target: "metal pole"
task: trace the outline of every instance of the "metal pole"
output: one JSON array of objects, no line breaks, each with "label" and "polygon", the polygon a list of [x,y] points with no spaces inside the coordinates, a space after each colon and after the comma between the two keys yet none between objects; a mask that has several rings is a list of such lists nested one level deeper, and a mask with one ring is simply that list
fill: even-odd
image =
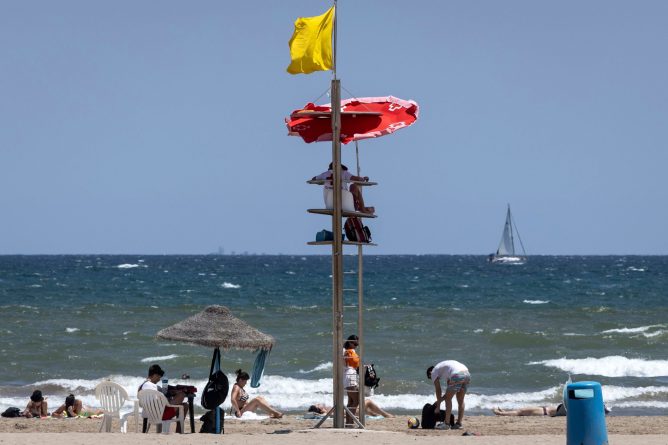
[{"label": "metal pole", "polygon": [[334,209],[332,217],[332,231],[334,235],[332,246],[332,266],[333,300],[332,306],[333,322],[333,382],[334,428],[344,428],[344,412],[343,363],[343,279],[342,232],[342,208],[341,175],[340,121],[340,80],[332,79],[332,131],[333,135],[332,150],[334,201]]},{"label": "metal pole", "polygon": [[364,361],[364,346],[363,323],[363,246],[358,245],[358,329],[359,347],[360,363],[361,367],[359,371],[359,420],[362,425],[365,425],[365,391],[364,378],[365,374]]}]

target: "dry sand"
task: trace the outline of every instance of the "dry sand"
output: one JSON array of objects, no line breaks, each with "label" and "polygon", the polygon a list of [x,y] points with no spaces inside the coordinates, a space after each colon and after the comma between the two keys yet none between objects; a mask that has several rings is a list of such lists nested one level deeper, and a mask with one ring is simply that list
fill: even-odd
[{"label": "dry sand", "polygon": [[[250,421],[228,420],[225,424],[225,435],[218,436],[210,434],[160,435],[154,433],[143,435],[134,433],[134,423],[131,418],[128,434],[116,433],[97,435],[101,419],[0,419],[0,445],[26,445],[43,444],[66,445],[88,445],[94,443],[116,445],[147,444],[216,444],[231,443],[235,445],[254,444],[285,445],[341,445],[342,441],[353,440],[362,444],[385,445],[422,444],[450,444],[547,445],[565,444],[565,418],[473,416],[466,418],[463,430],[448,431],[426,430],[409,430],[406,426],[407,416],[378,420],[372,419],[367,422],[368,430],[332,430],[330,420],[319,430],[311,429],[317,421],[301,419],[293,415],[286,415],[283,419],[275,420]],[[610,443],[616,445],[668,445],[668,416],[610,416],[606,419]],[[481,437],[461,437],[465,431],[480,433]],[[115,422],[114,431],[119,428]]]}]

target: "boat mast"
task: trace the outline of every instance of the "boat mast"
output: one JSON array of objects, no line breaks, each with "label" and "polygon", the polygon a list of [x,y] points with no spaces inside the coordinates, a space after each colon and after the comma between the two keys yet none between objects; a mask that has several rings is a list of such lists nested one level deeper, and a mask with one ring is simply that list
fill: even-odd
[{"label": "boat mast", "polygon": [[332,233],[334,234],[332,246],[332,288],[333,342],[333,403],[334,409],[333,428],[344,428],[344,406],[343,369],[343,270],[342,239],[340,235],[342,231],[342,208],[341,175],[340,119],[341,102],[340,93],[340,81],[336,76],[337,29],[338,15],[338,7],[337,0],[333,0],[335,9],[333,28],[333,75],[331,86],[332,136],[333,191],[334,210],[332,216]]},{"label": "boat mast", "polygon": [[515,251],[513,233],[512,220],[510,206],[508,203],[507,212],[507,219],[506,223],[508,227],[509,231],[510,242],[511,252],[510,251],[511,256],[515,256]]}]

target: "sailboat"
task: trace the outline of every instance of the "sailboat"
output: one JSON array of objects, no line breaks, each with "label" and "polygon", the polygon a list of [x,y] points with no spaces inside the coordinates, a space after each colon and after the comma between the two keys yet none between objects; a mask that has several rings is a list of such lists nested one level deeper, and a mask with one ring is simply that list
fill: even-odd
[{"label": "sailboat", "polygon": [[[521,264],[524,264],[527,259],[523,244],[516,227],[513,222],[510,206],[508,203],[506,219],[501,239],[496,253],[489,255],[488,260],[492,263]],[[514,241],[515,237],[518,239],[521,249],[522,254],[520,255],[516,251]]]}]

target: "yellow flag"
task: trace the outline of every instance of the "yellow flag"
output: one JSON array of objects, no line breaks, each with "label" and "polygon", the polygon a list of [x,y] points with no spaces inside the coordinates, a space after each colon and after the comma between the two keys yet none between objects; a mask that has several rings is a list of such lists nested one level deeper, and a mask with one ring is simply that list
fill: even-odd
[{"label": "yellow flag", "polygon": [[290,52],[292,61],[286,70],[292,74],[297,74],[302,73],[307,74],[316,71],[323,71],[333,69],[332,55],[332,34],[335,9],[333,5],[329,10],[320,16],[312,17],[300,17],[295,22],[295,29],[292,37],[289,42]]}]

